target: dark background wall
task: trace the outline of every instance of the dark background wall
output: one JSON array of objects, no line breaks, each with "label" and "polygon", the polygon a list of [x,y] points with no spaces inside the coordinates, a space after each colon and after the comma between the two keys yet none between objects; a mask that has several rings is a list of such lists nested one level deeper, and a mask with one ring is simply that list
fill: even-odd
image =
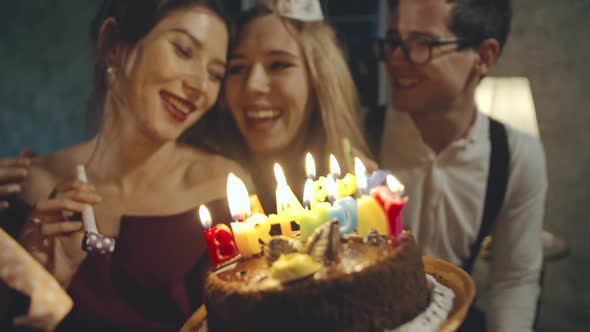
[{"label": "dark background wall", "polygon": [[[531,81],[541,135],[546,150],[550,182],[550,190],[547,207],[546,228],[567,240],[571,247],[572,254],[564,260],[548,263],[546,267],[544,295],[542,301],[539,331],[590,331],[590,249],[590,243],[585,234],[590,234],[590,210],[586,204],[590,204],[590,114],[590,67],[586,64],[590,58],[590,30],[586,22],[590,12],[590,0],[516,0],[513,32],[494,75],[527,76]],[[22,0],[18,1],[3,1],[0,10],[0,157],[14,155],[23,147],[28,147],[40,153],[46,153],[78,142],[91,134],[95,116],[88,117],[88,102],[91,89],[91,48],[88,39],[88,26],[98,0]]]}]

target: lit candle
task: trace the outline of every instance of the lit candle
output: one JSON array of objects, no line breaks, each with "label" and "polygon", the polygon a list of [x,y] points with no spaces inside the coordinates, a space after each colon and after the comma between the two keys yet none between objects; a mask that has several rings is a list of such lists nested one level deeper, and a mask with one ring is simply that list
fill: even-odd
[{"label": "lit candle", "polygon": [[266,243],[270,240],[270,226],[268,223],[268,219],[264,214],[256,213],[252,214],[251,205],[252,197],[248,193],[244,183],[236,176],[231,172],[228,177],[227,186],[227,194],[230,211],[234,220],[231,224],[231,226],[238,249],[244,258],[248,258],[261,252],[261,245],[259,239]]},{"label": "lit candle", "polygon": [[251,213],[250,199],[248,193],[247,189],[245,185],[242,180],[232,173],[229,173],[227,181],[227,191],[228,203],[232,217],[234,221],[244,221]]},{"label": "lit candle", "polygon": [[314,159],[310,153],[306,153],[306,163],[305,167],[307,178],[304,188],[304,200],[303,204],[306,209],[313,209],[317,203],[326,201],[327,197],[326,184],[326,178],[322,177],[316,178],[316,171]]},{"label": "lit candle", "polygon": [[277,208],[277,214],[290,210],[298,210],[303,209],[303,207],[289,186],[286,179],[282,169],[278,163],[275,163],[274,168],[275,177],[277,182],[276,196]]},{"label": "lit candle", "polygon": [[371,175],[368,180],[367,187],[367,192],[370,192],[370,190],[378,186],[381,186],[386,184],[386,179],[388,174],[389,175],[392,173],[388,170],[382,169],[376,169]]},{"label": "lit candle", "polygon": [[329,163],[330,173],[335,179],[339,179],[341,175],[341,170],[338,162],[333,154],[330,154],[329,159]]},{"label": "lit candle", "polygon": [[362,162],[358,157],[354,157],[354,162],[355,174],[357,183],[357,187],[360,195],[364,195],[368,194],[368,188],[367,173],[366,168]]},{"label": "lit candle", "polygon": [[[293,208],[285,209],[279,213],[269,216],[269,222],[274,229],[272,235],[278,235],[276,232],[276,227],[279,226],[280,228],[280,234],[286,236],[292,236],[293,227],[293,223],[295,224],[297,231],[299,228],[299,224],[298,220],[295,216],[301,211],[306,211],[305,209],[297,207],[298,208]],[[289,202],[283,201],[286,200],[292,199],[291,193],[289,187],[284,185],[282,185],[277,187],[277,206],[292,206]],[[304,192],[304,205],[305,203],[305,194]],[[312,181],[309,178],[308,181]]]},{"label": "lit candle", "polygon": [[224,224],[218,224],[212,227],[212,218],[207,208],[202,204],[199,209],[199,216],[202,224],[205,229],[204,232],[210,260],[212,266],[216,269],[220,267],[225,263],[228,262],[237,257],[238,253],[236,246],[234,242],[230,228]]},{"label": "lit candle", "polygon": [[310,210],[312,207],[312,202],[314,199],[314,181],[308,178],[305,183],[304,187],[303,200],[303,205],[305,209]]},{"label": "lit candle", "polygon": [[337,188],[335,180],[332,174],[329,174],[327,177],[326,184],[328,194],[327,196],[329,204],[333,204],[337,197]]},{"label": "lit candle", "polygon": [[259,213],[265,215],[265,212],[257,195],[255,194],[251,194],[249,197],[250,200],[251,214],[254,214]]},{"label": "lit candle", "polygon": [[[354,175],[347,173],[342,179],[341,174],[341,169],[337,160],[334,155],[330,155],[330,175],[334,178],[337,190],[336,193],[335,198],[345,197],[348,196],[352,196],[356,193],[357,189],[357,185],[356,180]],[[330,191],[329,187],[327,191]]]},{"label": "lit candle", "polygon": [[362,237],[366,237],[370,233],[371,229],[376,229],[379,234],[385,235],[389,234],[387,220],[385,213],[377,201],[373,197],[366,195],[367,191],[367,181],[366,168],[360,159],[355,158],[355,169],[357,184],[361,195],[357,200],[358,232]]},{"label": "lit candle", "polygon": [[402,211],[409,198],[404,196],[404,187],[392,174],[388,175],[386,180],[387,186],[379,186],[372,189],[371,194],[386,213],[390,237],[394,244],[398,242],[403,230]]},{"label": "lit candle", "polygon": [[316,178],[316,172],[315,163],[311,153],[308,152],[306,155],[306,160],[305,164],[306,168],[306,172],[307,178],[311,180],[315,180]]}]

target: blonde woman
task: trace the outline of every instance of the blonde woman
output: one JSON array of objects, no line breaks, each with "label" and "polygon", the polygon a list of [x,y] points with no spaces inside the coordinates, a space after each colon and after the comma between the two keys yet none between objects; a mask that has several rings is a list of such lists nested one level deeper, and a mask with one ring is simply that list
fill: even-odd
[{"label": "blonde woman", "polygon": [[[304,162],[306,153],[311,152],[315,158],[318,174],[327,174],[329,154],[335,154],[344,172],[350,171],[350,151],[343,142],[344,138],[359,155],[369,154],[359,126],[360,116],[357,92],[344,55],[338,44],[335,31],[315,13],[299,12],[289,16],[279,5],[285,1],[278,1],[278,5],[273,8],[265,5],[259,5],[244,13],[236,24],[238,33],[230,44],[230,54],[223,95],[222,105],[232,115],[243,141],[230,136],[229,145],[234,157],[249,168],[264,207],[271,210],[275,205],[274,195],[275,181],[272,164],[280,163],[294,192],[301,198],[305,176]],[[223,135],[229,135],[230,130],[226,130]],[[243,142],[242,147],[236,142]]]}]

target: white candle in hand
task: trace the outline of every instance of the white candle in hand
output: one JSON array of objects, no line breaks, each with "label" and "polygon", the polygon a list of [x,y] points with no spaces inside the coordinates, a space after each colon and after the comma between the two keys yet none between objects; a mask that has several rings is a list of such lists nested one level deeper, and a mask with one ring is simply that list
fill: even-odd
[{"label": "white candle in hand", "polygon": [[[86,231],[98,234],[93,208],[90,204],[86,204],[82,216],[83,223]],[[88,183],[88,181],[84,166],[82,165],[77,165],[76,169],[77,173],[77,179],[83,182]]]}]

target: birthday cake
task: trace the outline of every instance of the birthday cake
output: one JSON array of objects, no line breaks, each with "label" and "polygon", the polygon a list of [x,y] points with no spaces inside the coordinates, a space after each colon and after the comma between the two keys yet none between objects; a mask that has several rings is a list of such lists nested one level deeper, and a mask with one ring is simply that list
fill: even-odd
[{"label": "birthday cake", "polygon": [[426,308],[429,302],[429,295],[420,251],[411,235],[405,232],[398,244],[393,245],[387,237],[376,234],[364,241],[359,237],[340,238],[336,227],[331,227],[335,232],[330,231],[330,222],[323,227],[318,228],[304,246],[293,239],[275,236],[266,247],[263,255],[240,261],[233,269],[209,274],[206,284],[205,294],[208,328],[211,332],[230,331],[381,331],[394,328],[412,319]]}]

